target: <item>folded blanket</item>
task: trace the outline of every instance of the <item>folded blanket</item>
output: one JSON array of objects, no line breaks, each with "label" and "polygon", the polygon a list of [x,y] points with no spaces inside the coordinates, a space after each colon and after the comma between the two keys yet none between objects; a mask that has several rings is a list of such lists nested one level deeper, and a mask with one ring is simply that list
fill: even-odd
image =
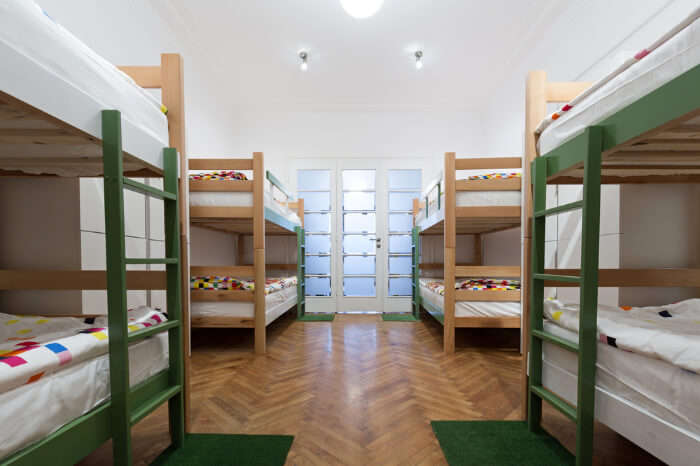
[{"label": "folded blanket", "polygon": [[[80,318],[28,316],[0,314],[0,394],[19,386],[37,381],[47,374],[56,372],[68,366],[100,356],[108,352],[108,340],[107,317],[81,319]],[[128,311],[128,331],[132,332],[161,323],[167,320],[164,314],[143,306]]]},{"label": "folded blanket", "polygon": [[[700,374],[700,299],[689,299],[678,303],[656,307],[615,307],[602,305],[598,306],[597,336],[601,342],[617,348],[662,360],[689,371]],[[544,307],[545,317],[557,325],[577,333],[579,328],[579,305],[565,304],[555,299],[547,299]]]},{"label": "folded blanket", "polygon": [[467,180],[472,180],[495,179],[501,179],[522,178],[522,172],[497,172],[495,173],[491,173],[480,175],[471,175],[467,177]]},{"label": "folded blanket", "polygon": [[[254,280],[239,279],[234,277],[224,276],[196,276],[191,278],[191,289],[218,290],[233,290],[254,291],[255,287]],[[297,284],[297,276],[281,278],[272,278],[266,279],[265,290],[266,295],[286,288],[295,287]]]},{"label": "folded blanket", "polygon": [[[460,279],[455,282],[455,289],[461,289],[475,291],[503,291],[520,290],[520,280],[515,280],[501,279],[497,280],[489,279]],[[429,288],[434,292],[444,296],[444,282],[441,280],[432,280],[428,281],[423,281],[423,284]]]},{"label": "folded blanket", "polygon": [[190,180],[209,180],[232,181],[241,181],[248,180],[247,176],[243,172],[222,170],[220,171],[213,171],[204,173],[190,174],[189,177]]}]

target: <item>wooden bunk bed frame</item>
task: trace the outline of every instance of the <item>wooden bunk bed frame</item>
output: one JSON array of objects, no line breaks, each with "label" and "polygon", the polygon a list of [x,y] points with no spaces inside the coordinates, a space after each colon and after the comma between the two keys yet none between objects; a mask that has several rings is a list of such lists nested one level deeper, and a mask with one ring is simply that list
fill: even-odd
[{"label": "wooden bunk bed frame", "polygon": [[[182,204],[186,175],[183,62],[179,54],[162,54],[160,66],[130,66],[119,67],[141,87],[162,89],[162,101],[167,110],[170,149],[164,149],[164,168],[149,166],[137,157],[122,151],[121,116],[117,110],[102,111],[102,140],[87,133],[0,90],[0,153],[7,151],[3,161],[14,160],[16,166],[35,172],[48,165],[70,170],[92,166],[105,177],[105,211],[107,254],[107,271],[0,270],[0,290],[108,290],[109,347],[111,398],[43,439],[4,459],[2,464],[75,463],[111,437],[115,464],[131,464],[131,427],[163,403],[169,401],[171,436],[174,445],[181,446],[189,426],[189,359],[182,349],[189,347],[189,319],[186,289],[183,285],[189,279],[180,272],[186,267],[188,240],[182,221],[187,212]],[[124,223],[123,192],[124,188],[163,200],[165,205],[166,259],[126,258],[124,250]],[[128,366],[128,347],[131,343],[163,331],[169,334],[170,368],[133,387],[129,387]],[[126,289],[140,290],[167,289],[167,303],[170,320],[164,324],[130,334],[126,332]],[[164,177],[164,189],[160,190],[126,178],[131,177]],[[126,264],[166,264],[166,271],[126,271]],[[20,169],[0,170],[0,176],[55,176],[27,174]],[[33,156],[27,159],[16,154],[28,153]]]},{"label": "wooden bunk bed frame", "polygon": [[[697,84],[700,80],[700,64],[693,68],[603,120],[546,154],[538,155],[536,127],[544,119],[547,102],[567,102],[589,87],[590,83],[566,82],[548,82],[544,71],[531,71],[528,76],[526,90],[526,203],[527,226],[524,243],[526,260],[524,287],[524,317],[528,338],[525,342],[529,351],[529,380],[527,375],[528,359],[523,357],[523,377],[522,396],[523,414],[533,431],[540,428],[541,405],[543,398],[577,423],[577,465],[592,464],[593,428],[597,414],[598,419],[667,462],[681,464],[688,460],[688,452],[699,452],[698,442],[666,422],[655,419],[615,396],[598,393],[605,402],[605,408],[596,414],[595,397],[597,306],[598,287],[700,287],[700,269],[599,269],[600,184],[633,183],[700,183],[700,95]],[[575,209],[583,209],[581,270],[544,269],[544,230],[546,217]],[[579,286],[581,303],[579,345],[562,341],[542,330],[544,286]],[[573,406],[542,385],[542,342],[554,344],[579,354],[578,405]],[[546,209],[546,184],[583,184],[583,200],[554,208]]]},{"label": "wooden bunk bed frame", "polygon": [[[304,254],[298,254],[298,264],[265,264],[265,235],[297,235],[298,248],[303,248],[304,232],[303,228],[304,208],[303,198],[292,202],[293,196],[272,173],[264,171],[264,154],[256,151],[251,159],[237,159],[199,158],[189,159],[189,170],[245,170],[253,172],[253,179],[227,182],[212,180],[189,180],[189,192],[253,192],[253,207],[190,206],[190,221],[193,225],[218,231],[238,234],[238,266],[192,266],[190,270],[191,276],[231,276],[239,278],[253,278],[255,282],[255,292],[244,290],[191,290],[191,300],[197,302],[255,302],[254,318],[219,316],[192,316],[192,328],[253,328],[255,352],[263,355],[266,351],[266,316],[265,285],[267,269],[297,270],[297,312],[303,312],[304,275],[303,270]],[[266,213],[264,193],[266,179],[287,197],[286,206],[297,211],[301,223],[300,228],[272,211]],[[243,237],[252,234],[254,247],[254,264],[242,266]]]},{"label": "wooden bunk bed frame", "polygon": [[[521,223],[521,206],[456,206],[456,197],[458,191],[521,191],[521,179],[456,180],[456,170],[508,169],[519,168],[523,165],[520,157],[470,158],[456,158],[455,153],[447,152],[444,157],[444,169],[443,176],[430,183],[422,194],[421,200],[414,199],[413,210],[415,225],[417,213],[422,209],[426,209],[426,222],[431,208],[430,196],[435,191],[437,195],[437,209],[441,208],[441,197],[444,189],[444,217],[431,224],[416,225],[413,236],[414,248],[418,248],[419,235],[444,235],[444,264],[418,264],[419,255],[414,253],[414,306],[421,305],[444,326],[444,350],[447,354],[455,351],[455,328],[521,328],[521,317],[455,317],[455,303],[461,301],[498,301],[503,302],[520,301],[521,291],[501,291],[492,293],[469,290],[455,290],[456,278],[466,277],[497,278],[521,277],[520,266],[482,266],[482,235],[519,227]],[[419,297],[419,272],[419,270],[442,269],[445,290],[443,311],[434,308]],[[456,234],[475,235],[474,264],[456,265]]]}]

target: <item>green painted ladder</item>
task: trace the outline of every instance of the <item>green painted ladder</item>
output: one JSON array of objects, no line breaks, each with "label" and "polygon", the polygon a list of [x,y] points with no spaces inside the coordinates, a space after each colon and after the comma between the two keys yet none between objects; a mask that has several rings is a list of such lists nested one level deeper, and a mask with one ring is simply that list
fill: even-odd
[{"label": "green painted ladder", "polygon": [[[553,157],[543,156],[536,159],[531,166],[533,189],[534,216],[533,220],[531,304],[529,378],[529,404],[528,423],[530,430],[536,431],[541,429],[542,399],[548,402],[577,424],[576,441],[576,465],[591,465],[593,458],[593,447],[597,330],[598,275],[602,139],[602,128],[593,126],[586,129],[584,133],[568,144],[566,153],[555,153]],[[582,208],[581,276],[545,274],[545,217]],[[544,287],[546,281],[579,283],[580,288],[579,344],[573,343],[546,332],[543,327]],[[578,374],[577,403],[575,407],[542,386],[542,351],[544,341],[557,345],[578,355]],[[583,200],[548,209],[546,205],[547,178],[551,176],[583,161]]]},{"label": "green painted ladder", "polygon": [[[105,215],[107,262],[107,283],[111,406],[111,430],[113,445],[114,465],[128,465],[132,464],[131,427],[163,403],[168,401],[171,438],[174,445],[181,447],[184,442],[183,359],[181,300],[178,188],[178,161],[176,149],[164,148],[164,189],[160,190],[124,177],[120,111],[106,109],[102,114]],[[126,258],[125,245],[124,207],[124,188],[164,200],[166,258]],[[166,264],[168,322],[128,334],[127,290],[126,269],[129,264]],[[168,382],[162,389],[152,394],[146,402],[134,403],[134,391],[129,384],[129,344],[164,331],[168,331],[169,357]],[[132,404],[139,407],[132,410]]]},{"label": "green painted ladder", "polygon": [[420,242],[419,227],[413,227],[412,232],[412,309],[413,317],[420,320],[420,311],[421,301],[419,281],[420,275]]},{"label": "green painted ladder", "polygon": [[302,318],[305,314],[305,307],[306,301],[305,297],[306,291],[305,275],[306,261],[305,230],[301,227],[296,227],[295,229],[297,236],[297,317]]}]

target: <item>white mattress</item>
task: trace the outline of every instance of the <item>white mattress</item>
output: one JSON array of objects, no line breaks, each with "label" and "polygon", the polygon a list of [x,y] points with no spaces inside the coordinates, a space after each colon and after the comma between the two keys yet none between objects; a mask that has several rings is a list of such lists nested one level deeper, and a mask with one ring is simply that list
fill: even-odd
[{"label": "white mattress", "polygon": [[[167,119],[160,109],[160,104],[145,90],[136,85],[131,79],[55,22],[30,0],[0,0],[0,90],[69,124],[101,140],[101,110],[116,109],[122,112],[123,150],[152,166],[162,167],[162,150],[169,145]],[[62,175],[95,175],[94,168],[67,172],[57,165],[40,168],[42,172],[50,172]],[[11,157],[28,157],[32,154],[12,152]],[[9,165],[0,164],[7,169],[22,169],[21,165]],[[101,153],[99,144],[96,149]]]},{"label": "white mattress", "polygon": [[[24,447],[45,437],[62,426],[87,412],[109,398],[110,393],[109,378],[109,355],[105,354],[97,358],[86,361],[45,376],[33,383],[21,386],[0,395],[0,425],[5,426],[0,444],[0,459]],[[130,381],[131,387],[168,367],[168,351],[167,334],[164,333],[137,343],[129,347],[130,373]]]},{"label": "white mattress", "polygon": [[[700,449],[700,444],[691,441],[700,442],[700,375],[685,370],[661,360],[649,358],[637,353],[627,352],[599,342],[597,346],[596,399],[596,417],[609,424],[622,423],[622,427],[610,425],[625,435],[629,431],[642,436],[646,435],[655,439],[647,445],[637,441],[644,448],[651,448],[652,453],[662,455],[665,441],[657,442],[657,437],[661,439],[661,432],[648,432],[650,424],[631,426],[632,418],[619,419],[619,414],[604,413],[604,409],[614,406],[603,400],[602,394],[606,392],[627,401],[641,412],[650,414],[660,420],[661,425],[670,424],[683,432],[697,453]],[[558,394],[574,405],[577,397],[575,381],[578,370],[578,360],[575,354],[545,341],[543,353],[543,385]],[[546,331],[573,342],[578,342],[579,335],[545,320],[544,327]],[[682,461],[675,460],[677,464],[692,464]],[[693,453],[688,450],[680,456]],[[661,443],[658,447],[651,443]]]},{"label": "white mattress", "polygon": [[[221,316],[245,318],[254,318],[254,302],[191,302],[191,316]],[[285,288],[265,296],[266,324],[267,326],[287,311],[297,303],[297,286]]]},{"label": "white mattress", "polygon": [[[456,194],[456,207],[506,206],[520,206],[522,201],[522,191],[458,191]],[[430,206],[429,219],[436,220],[444,218],[444,194],[443,192],[439,211],[437,208],[437,203],[433,201]],[[426,219],[425,214],[425,209],[421,209],[416,217],[416,225],[422,222]]]},{"label": "white mattress", "polygon": [[[253,207],[253,192],[190,192],[189,196],[190,202],[190,206],[217,207]],[[265,207],[282,216],[289,221],[298,225],[301,223],[298,214],[275,200],[269,191],[265,191]],[[223,183],[229,182],[234,183],[237,181],[220,181]]]},{"label": "white mattress", "polygon": [[586,98],[544,129],[539,139],[539,153],[544,155],[580,133],[587,127],[601,121],[687,71],[700,64],[700,21],[695,21],[664,44],[617,76]]},{"label": "white mattress", "polygon": [[[519,317],[521,313],[521,309],[520,302],[492,302],[470,301],[457,301],[455,304],[455,317]],[[420,279],[420,298],[438,309],[443,309],[444,303],[444,297],[433,291],[427,286],[427,282],[436,280],[432,278],[430,279]],[[483,292],[488,293],[488,291]]]}]

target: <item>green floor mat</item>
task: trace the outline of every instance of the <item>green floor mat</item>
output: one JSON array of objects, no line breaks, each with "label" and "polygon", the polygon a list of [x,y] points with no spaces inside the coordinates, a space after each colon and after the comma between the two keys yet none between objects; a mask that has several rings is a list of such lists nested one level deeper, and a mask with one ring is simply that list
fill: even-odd
[{"label": "green floor mat", "polygon": [[562,465],[575,465],[575,457],[560,444],[557,440],[545,433],[536,434],[529,431],[526,423],[519,421],[432,421],[431,425],[450,466],[464,466],[477,465],[481,466],[494,465],[504,466],[513,465],[523,466]]},{"label": "green floor mat", "polygon": [[307,313],[297,319],[301,321],[333,321],[335,317],[335,314],[308,313]]},{"label": "green floor mat", "polygon": [[414,314],[409,314],[387,313],[383,313],[381,318],[385,321],[392,321],[413,322],[417,322],[421,320],[412,315]]},{"label": "green floor mat", "polygon": [[151,465],[167,465],[208,466],[212,465],[263,466],[280,466],[284,465],[293,441],[294,436],[262,435],[191,434],[187,434],[183,448],[177,449],[167,448]]}]

